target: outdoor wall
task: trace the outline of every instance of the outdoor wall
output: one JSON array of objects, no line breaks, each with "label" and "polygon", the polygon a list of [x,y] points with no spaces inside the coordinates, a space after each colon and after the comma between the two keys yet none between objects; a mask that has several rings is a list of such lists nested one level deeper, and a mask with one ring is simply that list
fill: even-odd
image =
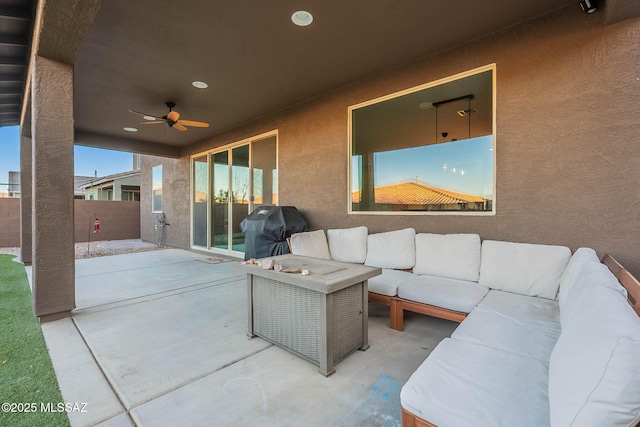
[{"label": "outdoor wall", "polygon": [[[74,200],[75,218],[75,242],[86,242],[89,238],[89,231],[93,229],[93,218],[98,217],[100,221],[100,233],[91,233],[90,241],[107,240],[140,239],[140,202],[84,200]],[[95,214],[90,221],[90,214]]]},{"label": "outdoor wall", "polygon": [[157,242],[157,231],[154,226],[154,218],[156,214],[152,213],[151,196],[151,168],[162,163],[163,181],[163,200],[162,205],[167,225],[164,229],[164,237],[163,242],[172,247],[185,248],[190,248],[190,160],[188,156],[177,160],[151,156],[141,156],[142,161],[141,168],[140,221],[140,233],[142,241]]},{"label": "outdoor wall", "polygon": [[16,247],[20,246],[20,198],[0,198],[0,247]]},{"label": "outdoor wall", "polygon": [[[89,213],[96,213],[100,221],[100,233],[91,233],[91,241],[103,240],[140,239],[140,202],[123,202],[74,200],[75,216],[75,242],[86,242],[89,237]],[[0,247],[20,247],[20,198],[0,198]],[[93,227],[93,220],[90,226]]]},{"label": "outdoor wall", "polygon": [[[372,233],[412,226],[419,232],[450,233],[478,233],[484,239],[594,247],[600,256],[610,252],[635,274],[640,274],[640,116],[640,19],[631,20],[604,27],[602,11],[588,16],[575,4],[553,13],[425,59],[335,90],[284,111],[265,117],[185,150],[180,160],[165,160],[164,181],[180,182],[180,190],[170,191],[165,198],[167,209],[171,209],[172,234],[167,233],[167,244],[187,248],[189,232],[189,155],[276,129],[278,133],[278,159],[279,205],[296,205],[309,220],[313,229],[339,228],[366,225]],[[347,164],[348,160],[347,107],[355,104],[482,66],[496,62],[497,90],[496,180],[496,216],[419,216],[348,214]],[[150,170],[143,161],[143,214],[149,216]],[[143,238],[150,240],[147,233],[149,222],[143,217]],[[178,218],[181,222],[179,234],[175,232]]]}]

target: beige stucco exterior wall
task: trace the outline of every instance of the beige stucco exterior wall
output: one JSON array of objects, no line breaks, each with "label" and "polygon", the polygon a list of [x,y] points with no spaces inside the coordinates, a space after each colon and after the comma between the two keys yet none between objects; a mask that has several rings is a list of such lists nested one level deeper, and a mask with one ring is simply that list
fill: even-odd
[{"label": "beige stucco exterior wall", "polygon": [[169,159],[151,156],[142,156],[141,175],[140,214],[141,227],[140,232],[142,241],[157,242],[157,232],[154,226],[154,214],[152,213],[151,194],[152,167],[161,164],[163,173],[163,209],[167,225],[164,230],[164,242],[169,246],[181,248],[190,248],[190,173],[189,169],[190,161],[189,157],[184,157],[180,159]]},{"label": "beige stucco exterior wall", "polygon": [[0,247],[16,247],[20,246],[20,198],[0,198]]},{"label": "beige stucco exterior wall", "polygon": [[[164,160],[174,166],[164,168],[164,181],[179,183],[180,191],[171,189],[165,198],[166,209],[171,209],[172,234],[167,233],[167,244],[187,248],[189,232],[189,154],[234,142],[274,129],[279,130],[279,205],[296,205],[306,215],[313,228],[337,228],[366,225],[372,233],[412,226],[419,232],[450,233],[478,233],[484,239],[594,247],[600,256],[610,252],[636,274],[640,274],[640,105],[640,20],[636,19],[604,27],[602,13],[588,15],[573,6],[429,58],[338,89],[282,112],[268,116],[187,150],[179,161]],[[355,104],[482,66],[497,63],[496,216],[402,216],[348,215],[347,173],[348,161],[347,107]],[[143,163],[142,189],[143,213],[150,212],[150,164],[147,158]],[[174,227],[178,218],[183,219],[178,236]],[[150,240],[144,229],[148,227],[143,217],[143,238]]]},{"label": "beige stucco exterior wall", "polygon": [[[75,242],[86,242],[89,238],[91,241],[106,240],[140,239],[140,203],[132,201],[120,201],[74,200],[75,232]],[[93,230],[95,216],[99,218],[100,226],[100,233],[88,233]]]}]

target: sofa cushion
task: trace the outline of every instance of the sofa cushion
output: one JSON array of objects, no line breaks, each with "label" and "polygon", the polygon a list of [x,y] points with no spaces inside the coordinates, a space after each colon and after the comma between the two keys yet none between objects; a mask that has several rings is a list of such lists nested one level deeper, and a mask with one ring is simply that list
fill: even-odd
[{"label": "sofa cushion", "polygon": [[416,256],[415,266],[413,270],[414,274],[423,274],[477,282],[479,277],[480,266],[481,244],[480,237],[476,234],[440,234],[420,233],[415,236]]},{"label": "sofa cushion", "polygon": [[471,312],[487,293],[490,289],[475,282],[425,275],[416,276],[398,287],[398,296],[402,298],[451,310],[466,313]]},{"label": "sofa cushion", "polygon": [[548,366],[545,362],[485,346],[452,339],[445,339],[436,347],[425,361],[413,374],[401,390],[400,397],[402,406],[414,414],[438,426],[497,426],[542,427],[549,426],[548,379]]},{"label": "sofa cushion", "polygon": [[367,253],[367,242],[368,230],[366,226],[344,229],[330,229],[326,231],[330,255],[333,260],[341,262],[358,263],[364,263]]},{"label": "sofa cushion", "polygon": [[292,234],[290,238],[291,250],[293,254],[298,255],[326,259],[331,259],[331,258],[324,230],[317,230],[315,231]]},{"label": "sofa cushion", "polygon": [[542,298],[533,297],[496,290],[490,290],[483,300],[478,304],[478,308],[494,311],[515,321],[519,320],[539,323],[554,327],[559,327],[560,321],[560,313],[558,301]]},{"label": "sofa cushion", "polygon": [[[550,360],[549,387],[551,422],[552,426],[625,426],[636,425],[640,419],[640,320],[625,298],[618,290],[593,280],[575,284],[568,295],[569,300],[576,297],[574,311],[562,327],[562,333],[552,353]],[[584,291],[574,295],[579,286]]]},{"label": "sofa cushion", "polygon": [[479,283],[491,288],[526,295],[555,299],[558,289],[561,276],[571,256],[571,252],[568,247],[484,240],[482,244],[482,255]]},{"label": "sofa cushion", "polygon": [[388,232],[372,234],[368,235],[367,248],[367,254],[365,262],[366,266],[395,269],[412,269],[415,263],[415,231],[412,227],[404,229]]},{"label": "sofa cushion", "polygon": [[610,270],[603,263],[580,263],[577,268],[575,274],[574,284],[568,292],[566,297],[559,301],[560,307],[560,319],[563,326],[573,318],[575,314],[579,314],[583,307],[583,301],[593,289],[594,284],[610,288],[621,294],[626,299],[627,295],[627,291],[619,282]]},{"label": "sofa cushion", "polygon": [[[478,306],[472,311],[454,332],[451,337],[458,340],[479,344],[514,353],[522,356],[535,358],[544,362],[548,362],[552,351],[557,341],[561,331],[557,313],[549,310],[547,318],[542,321],[524,316],[513,316],[508,312],[495,311]],[[524,298],[542,300],[540,298],[520,296]]]},{"label": "sofa cushion", "polygon": [[586,262],[601,263],[595,251],[590,248],[579,248],[571,257],[561,277],[558,294],[557,298],[562,306],[570,289],[575,282],[578,272],[583,264]]},{"label": "sofa cushion", "polygon": [[368,280],[368,290],[375,293],[390,296],[397,296],[398,286],[416,277],[412,273],[402,270],[386,269],[382,269],[382,273],[380,275],[373,277]]}]

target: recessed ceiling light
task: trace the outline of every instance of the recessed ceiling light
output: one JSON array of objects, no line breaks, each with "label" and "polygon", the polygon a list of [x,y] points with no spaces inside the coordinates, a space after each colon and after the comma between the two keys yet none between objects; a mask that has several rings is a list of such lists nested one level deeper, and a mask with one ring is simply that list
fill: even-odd
[{"label": "recessed ceiling light", "polygon": [[137,132],[138,130],[137,128],[129,127],[124,127],[123,129],[128,132]]},{"label": "recessed ceiling light", "polygon": [[200,89],[204,89],[208,88],[208,84],[204,82],[200,81],[196,81],[192,82],[192,84],[193,86]]},{"label": "recessed ceiling light", "polygon": [[144,117],[143,115],[143,119],[149,121],[153,121],[157,119],[154,117],[145,115]]},{"label": "recessed ceiling light", "polygon": [[292,14],[291,19],[294,24],[298,26],[306,26],[310,25],[313,21],[313,17],[310,12],[304,11],[297,11]]}]

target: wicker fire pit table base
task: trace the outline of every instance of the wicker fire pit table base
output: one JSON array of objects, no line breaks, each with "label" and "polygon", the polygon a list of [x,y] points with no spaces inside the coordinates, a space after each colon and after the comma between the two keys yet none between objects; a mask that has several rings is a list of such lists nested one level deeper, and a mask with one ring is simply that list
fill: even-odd
[{"label": "wicker fire pit table base", "polygon": [[381,273],[381,269],[355,264],[347,264],[331,261],[288,254],[272,258],[284,267],[309,270],[310,275],[304,275],[266,270],[254,265],[241,266],[247,273],[248,301],[248,333],[250,337],[258,336],[279,346],[319,366],[321,375],[328,376],[335,372],[334,365],[358,349],[364,350],[368,349],[368,291],[367,280]]}]

